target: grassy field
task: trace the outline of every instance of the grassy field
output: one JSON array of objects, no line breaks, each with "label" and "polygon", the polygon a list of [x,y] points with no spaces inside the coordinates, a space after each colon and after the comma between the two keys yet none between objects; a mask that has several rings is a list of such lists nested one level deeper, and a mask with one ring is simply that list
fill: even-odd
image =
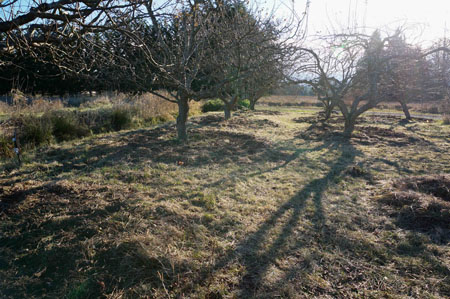
[{"label": "grassy field", "polygon": [[[272,95],[261,98],[258,102],[260,105],[280,107],[281,106],[287,107],[296,106],[307,107],[311,109],[320,109],[321,105],[316,96],[282,96]],[[442,100],[443,101],[425,102],[421,103],[419,102],[415,102],[407,103],[411,113],[428,114],[448,114],[450,109],[449,104]],[[379,111],[393,111],[403,113],[401,106],[398,102],[384,102],[376,106]],[[349,106],[352,105],[348,102]]]},{"label": "grassy field", "polygon": [[321,123],[314,112],[285,109],[281,112],[273,109],[238,113],[229,121],[223,121],[222,114],[210,114],[192,118],[189,124],[190,143],[181,144],[176,141],[176,131],[172,123],[153,129],[130,130],[93,136],[80,140],[56,144],[27,153],[22,168],[17,168],[11,161],[1,164],[0,187],[0,297],[5,298],[168,298],[302,298],[309,297],[332,298],[448,298],[450,294],[450,154],[450,126],[437,122],[415,121],[406,123],[395,117],[366,116],[359,121],[354,138],[349,141],[341,138],[342,122],[335,116],[328,125]]}]

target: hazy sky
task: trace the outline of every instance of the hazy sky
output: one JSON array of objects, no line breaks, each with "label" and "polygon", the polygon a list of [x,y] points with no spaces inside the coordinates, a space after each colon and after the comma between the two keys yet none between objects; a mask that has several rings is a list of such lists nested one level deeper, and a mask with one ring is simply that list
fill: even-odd
[{"label": "hazy sky", "polygon": [[[337,29],[347,27],[349,23],[352,25],[356,22],[358,26],[367,25],[369,32],[375,28],[395,28],[401,25],[407,25],[410,29],[412,35],[416,37],[420,34],[419,40],[428,41],[444,36],[445,28],[448,27],[447,38],[450,34],[450,0],[310,0],[309,29],[309,34],[314,34],[318,31],[324,33],[328,29],[336,28]],[[306,0],[259,0],[261,4],[265,2],[268,7],[276,6],[280,6],[281,3],[290,4],[294,3],[297,11],[301,11],[305,6]]]}]

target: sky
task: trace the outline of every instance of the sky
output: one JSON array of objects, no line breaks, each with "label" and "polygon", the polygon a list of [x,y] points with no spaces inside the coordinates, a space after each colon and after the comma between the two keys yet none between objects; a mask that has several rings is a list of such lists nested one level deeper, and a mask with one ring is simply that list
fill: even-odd
[{"label": "sky", "polygon": [[[325,33],[329,31],[342,31],[341,28],[351,27],[356,24],[359,27],[367,26],[366,33],[370,33],[376,28],[380,28],[383,30],[393,30],[399,26],[406,26],[408,29],[408,35],[412,41],[427,43],[445,36],[450,37],[450,0],[333,0],[310,0],[310,4],[308,30],[308,34]],[[277,14],[285,14],[287,10],[285,6],[294,5],[297,11],[303,11],[307,0],[258,0],[267,7],[278,7]]]}]

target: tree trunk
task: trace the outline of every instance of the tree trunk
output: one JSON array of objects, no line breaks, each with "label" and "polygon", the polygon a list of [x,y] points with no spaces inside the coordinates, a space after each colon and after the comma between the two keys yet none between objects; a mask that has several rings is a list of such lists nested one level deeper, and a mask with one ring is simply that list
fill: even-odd
[{"label": "tree trunk", "polygon": [[187,141],[187,131],[186,124],[188,117],[189,107],[188,98],[186,97],[180,97],[177,102],[178,106],[178,113],[177,120],[176,124],[177,128],[178,139],[183,142]]},{"label": "tree trunk", "polygon": [[256,100],[252,99],[250,99],[250,104],[249,109],[253,111],[255,110],[255,108]]},{"label": "tree trunk", "polygon": [[225,120],[227,120],[231,118],[231,111],[233,107],[232,108],[232,104],[228,103],[225,102],[224,109],[225,116]]},{"label": "tree trunk", "polygon": [[352,116],[348,116],[345,120],[344,132],[344,136],[350,138],[354,130],[356,121],[356,117]]},{"label": "tree trunk", "polygon": [[411,120],[411,116],[409,110],[409,109],[406,102],[402,101],[400,101],[401,106],[407,120]]},{"label": "tree trunk", "polygon": [[327,121],[331,116],[331,114],[333,110],[334,106],[332,105],[325,105],[325,114],[324,121]]}]

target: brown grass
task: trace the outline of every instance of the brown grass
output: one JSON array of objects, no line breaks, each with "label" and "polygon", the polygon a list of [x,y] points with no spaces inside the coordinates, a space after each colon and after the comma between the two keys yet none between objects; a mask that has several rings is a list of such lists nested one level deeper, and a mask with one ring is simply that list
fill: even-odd
[{"label": "brown grass", "polygon": [[[274,95],[261,98],[258,102],[259,105],[274,106],[292,106],[315,107],[322,108],[321,104],[315,96],[279,96]],[[426,102],[413,102],[407,103],[411,113],[443,114],[445,119],[445,115],[448,114],[449,108],[448,102],[441,100],[442,101]],[[403,113],[401,105],[397,102],[384,102],[377,105],[378,109],[390,110],[394,110]],[[352,100],[350,99],[346,100],[347,105],[351,105]],[[363,101],[360,105],[364,105]]]},{"label": "brown grass", "polygon": [[[39,98],[35,98],[30,105],[16,106],[10,106],[9,114],[4,115],[0,123],[0,134],[1,142],[0,158],[11,157],[12,137],[16,129],[24,151],[54,141],[71,140],[95,134],[154,125],[175,120],[178,110],[177,105],[149,93],[137,96],[129,96],[122,94],[111,96],[102,95],[84,103],[76,110],[70,107],[64,107],[61,101],[57,100],[50,101]],[[201,114],[201,103],[192,101],[190,105],[190,115]]]},{"label": "brown grass", "polygon": [[273,96],[268,96],[261,98],[258,102],[259,105],[278,106],[314,106],[316,107],[320,105],[320,103],[317,99],[317,97],[307,96],[283,96],[271,95]]},{"label": "brown grass", "polygon": [[[362,117],[356,128],[362,136],[348,141],[340,137],[341,124],[335,116],[327,126],[317,122],[317,114],[292,111],[263,111],[237,113],[230,121],[224,121],[222,114],[213,113],[191,119],[188,126],[190,139],[186,145],[177,142],[174,124],[166,124],[159,128],[118,132],[60,144],[25,155],[23,167],[18,168],[12,163],[2,165],[0,176],[0,297],[9,298],[47,297],[52,298],[169,298],[315,298],[447,298],[450,294],[450,246],[445,237],[447,233],[442,224],[431,231],[405,226],[397,219],[404,207],[424,202],[423,208],[435,208],[428,200],[433,196],[428,188],[438,174],[450,172],[449,128],[438,123],[409,122],[400,124],[397,119],[371,116]],[[415,194],[419,197],[377,199],[385,194]],[[413,141],[393,147],[393,142]],[[442,200],[441,213],[449,203]]]}]

